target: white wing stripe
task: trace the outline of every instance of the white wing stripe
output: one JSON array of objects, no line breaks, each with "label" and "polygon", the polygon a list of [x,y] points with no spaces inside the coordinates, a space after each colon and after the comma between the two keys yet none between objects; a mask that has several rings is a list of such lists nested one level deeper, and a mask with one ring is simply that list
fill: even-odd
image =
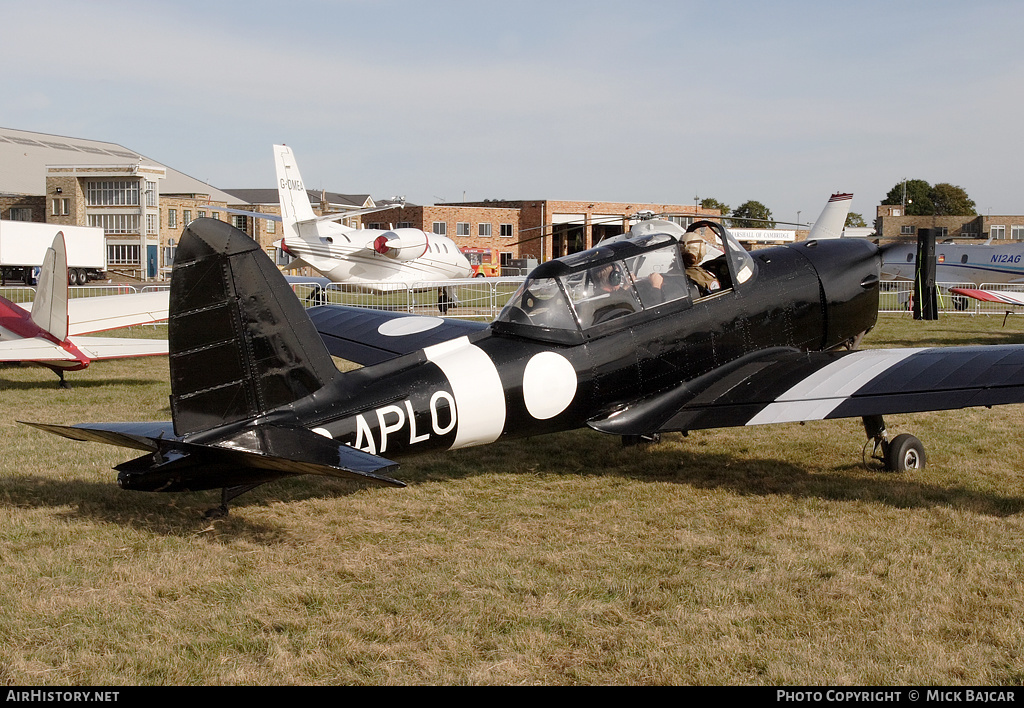
[{"label": "white wing stripe", "polygon": [[850,396],[881,374],[924,348],[891,350],[863,350],[848,355],[824,367],[789,389],[746,423],[750,425],[823,419]]}]

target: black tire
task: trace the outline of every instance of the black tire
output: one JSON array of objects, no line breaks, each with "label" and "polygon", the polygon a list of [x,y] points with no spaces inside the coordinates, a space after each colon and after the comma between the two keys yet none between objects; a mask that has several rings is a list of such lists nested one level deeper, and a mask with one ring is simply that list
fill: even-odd
[{"label": "black tire", "polygon": [[68,269],[67,273],[68,277],[68,284],[73,287],[79,285],[79,278],[78,271],[74,269]]},{"label": "black tire", "polygon": [[926,464],[926,455],[922,442],[913,435],[904,433],[896,436],[888,445],[885,452],[885,459],[886,469],[893,472],[902,472],[913,469],[923,469]]}]

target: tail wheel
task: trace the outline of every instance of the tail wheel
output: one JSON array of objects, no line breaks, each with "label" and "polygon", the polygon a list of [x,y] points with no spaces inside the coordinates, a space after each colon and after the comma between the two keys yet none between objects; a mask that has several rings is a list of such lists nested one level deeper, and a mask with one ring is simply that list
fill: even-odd
[{"label": "tail wheel", "polygon": [[913,469],[923,469],[926,464],[926,455],[922,442],[913,435],[904,433],[896,436],[888,444],[885,454],[886,469],[895,472],[902,472]]}]

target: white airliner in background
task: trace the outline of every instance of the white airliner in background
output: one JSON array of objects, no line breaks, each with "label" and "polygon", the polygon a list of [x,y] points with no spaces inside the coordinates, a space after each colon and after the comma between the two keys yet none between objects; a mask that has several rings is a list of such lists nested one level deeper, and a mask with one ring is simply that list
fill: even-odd
[{"label": "white airliner in background", "polygon": [[291,270],[309,266],[333,282],[367,284],[373,290],[389,291],[421,282],[471,277],[473,273],[471,264],[455,243],[446,236],[426,233],[417,228],[375,229],[356,229],[337,222],[342,219],[382,210],[391,206],[346,211],[317,216],[314,212],[291,149],[283,145],[274,145],[274,155],[281,216],[206,205],[210,209],[283,223],[284,236],[273,244],[294,258],[284,269]]},{"label": "white airliner in background", "polygon": [[275,244],[296,259],[289,264],[290,269],[308,265],[334,282],[394,283],[396,287],[419,282],[471,277],[472,269],[468,260],[451,239],[414,228],[380,229],[356,229],[334,222],[353,213],[346,212],[317,217],[313,210],[291,149],[283,145],[274,145],[274,153],[284,237]]},{"label": "white airliner in background", "polygon": [[[1024,283],[1024,243],[992,244],[991,239],[986,244],[936,243],[936,281],[948,283]],[[887,247],[883,253],[882,278],[888,280],[914,280],[916,263],[916,244],[900,244]]]}]

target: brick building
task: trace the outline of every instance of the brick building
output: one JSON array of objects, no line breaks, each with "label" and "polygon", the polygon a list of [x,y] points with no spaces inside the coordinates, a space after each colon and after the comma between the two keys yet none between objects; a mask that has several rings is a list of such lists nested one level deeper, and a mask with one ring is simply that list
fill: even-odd
[{"label": "brick building", "polygon": [[906,215],[901,205],[890,205],[882,204],[877,207],[875,224],[876,234],[883,242],[916,241],[918,229],[925,228],[935,229],[937,240],[986,240],[991,238],[995,241],[1007,240],[1024,241],[1024,215],[980,215],[944,216]]},{"label": "brick building", "polygon": [[492,249],[504,264],[514,259],[530,258],[543,261],[589,248],[604,238],[626,232],[637,214],[645,211],[660,214],[682,213],[688,216],[670,217],[686,227],[697,215],[710,218],[719,216],[718,210],[702,209],[693,205],[550,200],[536,200],[501,200],[442,204],[431,206],[407,206],[402,209],[392,209],[365,216],[364,221],[368,227],[407,226],[448,236],[461,248],[477,248]]}]

